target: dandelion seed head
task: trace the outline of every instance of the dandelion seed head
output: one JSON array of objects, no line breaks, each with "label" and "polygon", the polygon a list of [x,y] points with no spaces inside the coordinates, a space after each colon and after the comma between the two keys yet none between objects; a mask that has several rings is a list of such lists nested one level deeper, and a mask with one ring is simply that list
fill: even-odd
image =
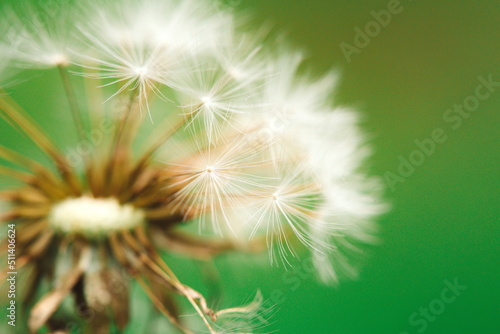
[{"label": "dandelion seed head", "polygon": [[202,103],[206,106],[209,107],[213,106],[213,102],[214,103],[211,97],[209,96],[203,96],[201,99]]},{"label": "dandelion seed head", "polygon": [[145,66],[138,66],[139,67],[135,67],[133,70],[136,75],[141,78],[144,77],[146,77],[148,74],[149,69]]},{"label": "dandelion seed head", "polygon": [[53,58],[51,62],[56,66],[68,66],[70,61],[69,61],[68,57],[64,54],[57,54],[53,55]]},{"label": "dandelion seed head", "polygon": [[[271,264],[291,267],[290,258],[302,256],[303,249],[310,251],[319,279],[330,285],[343,277],[357,274],[349,259],[358,260],[364,244],[375,242],[375,218],[387,209],[380,199],[383,190],[377,178],[368,176],[361,168],[370,152],[360,128],[357,111],[332,106],[337,76],[333,70],[319,77],[306,72],[303,53],[287,48],[282,38],[272,38],[267,27],[254,32],[245,31],[232,14],[201,0],[98,0],[65,6],[38,16],[34,6],[22,11],[6,8],[0,21],[0,76],[10,71],[41,70],[57,67],[67,103],[56,104],[73,118],[76,152],[65,154],[44,130],[27,115],[40,109],[24,111],[5,93],[0,94],[1,116],[30,139],[50,161],[50,167],[0,145],[0,158],[7,161],[0,172],[17,182],[14,188],[0,194],[9,204],[0,220],[15,221],[21,237],[16,245],[24,265],[48,266],[38,271],[41,279],[49,282],[52,290],[36,301],[29,323],[30,332],[40,331],[70,292],[86,302],[91,309],[109,309],[111,314],[85,324],[87,332],[101,332],[114,322],[121,330],[127,326],[128,311],[115,306],[128,299],[129,289],[106,294],[108,281],[136,280],[155,305],[182,332],[189,332],[176,313],[171,294],[181,295],[188,301],[208,333],[253,333],[265,325],[262,315],[263,298],[259,293],[249,305],[216,311],[210,308],[202,294],[182,283],[160,254],[160,250],[207,261],[224,252],[267,251]],[[112,273],[124,270],[130,277],[109,278]],[[33,98],[27,88],[25,98]],[[56,272],[55,281],[48,273]]]},{"label": "dandelion seed head", "polygon": [[228,73],[233,77],[238,80],[243,79],[246,75],[247,74],[240,69],[240,68],[235,67],[231,67],[228,69]]},{"label": "dandelion seed head", "polygon": [[13,60],[14,65],[21,68],[49,68],[59,66],[68,66],[73,59],[70,50],[79,50],[79,44],[75,35],[72,24],[75,19],[74,13],[71,7],[67,7],[59,6],[56,13],[45,10],[40,6],[32,5],[22,2],[20,6],[15,9],[6,5],[2,8],[4,13],[4,19],[2,23],[10,27],[0,38],[0,42],[4,47],[4,51],[10,54]]},{"label": "dandelion seed head", "polygon": [[66,234],[82,234],[88,237],[96,237],[107,234],[114,231],[127,230],[136,227],[144,222],[144,213],[130,205],[122,205],[115,199],[111,198],[99,199],[88,197],[80,197],[65,200],[55,205],[48,217],[49,223],[53,228]]}]

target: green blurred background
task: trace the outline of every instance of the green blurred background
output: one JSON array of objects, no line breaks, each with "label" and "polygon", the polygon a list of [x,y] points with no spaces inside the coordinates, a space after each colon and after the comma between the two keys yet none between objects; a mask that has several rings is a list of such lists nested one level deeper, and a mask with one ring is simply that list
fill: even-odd
[{"label": "green blurred background", "polygon": [[[401,1],[389,24],[378,31],[369,24],[372,36],[368,45],[352,54],[349,63],[340,47],[342,42],[355,46],[355,26],[364,31],[367,24],[375,19],[370,12],[384,10],[396,2],[391,1],[305,0],[241,0],[236,7],[253,9],[261,20],[269,19],[288,32],[295,44],[310,50],[310,63],[321,71],[333,66],[342,72],[337,98],[339,103],[357,107],[365,117],[365,129],[371,136],[375,152],[371,165],[373,174],[384,176],[387,171],[397,174],[401,155],[407,159],[417,147],[415,141],[430,138],[433,129],[442,128],[447,137],[403,183],[399,182],[386,191],[394,209],[380,220],[382,244],[374,249],[357,282],[344,283],[334,290],[315,284],[313,277],[302,279],[299,289],[285,291],[286,301],[280,305],[273,328],[280,328],[283,333],[475,333],[500,333],[500,227],[499,203],[500,153],[500,86],[458,126],[443,119],[446,111],[475,93],[479,76],[493,75],[493,81],[500,82],[500,2],[475,0],[455,1]],[[439,310],[441,293],[446,287],[445,279],[453,283],[455,279],[466,288],[457,299]],[[254,277],[267,277],[261,280],[264,293],[283,285],[279,270],[258,272]],[[420,310],[431,306],[439,315],[430,315],[425,330]]]},{"label": "green blurred background", "polygon": [[[342,73],[337,96],[337,103],[357,108],[364,117],[363,126],[375,150],[369,166],[372,175],[397,175],[401,160],[419,156],[416,140],[423,141],[431,137],[434,130],[440,128],[446,136],[410,175],[388,185],[386,196],[394,208],[380,219],[382,243],[372,250],[357,281],[344,282],[336,288],[325,287],[316,282],[314,275],[303,270],[286,272],[281,268],[269,268],[263,259],[228,257],[218,260],[227,303],[241,303],[260,288],[265,297],[278,296],[279,301],[267,332],[332,334],[411,333],[500,333],[499,188],[499,128],[500,86],[490,87],[489,95],[458,126],[457,119],[447,122],[443,117],[460,115],[447,110],[468,101],[473,103],[480,76],[486,79],[491,75],[494,82],[500,82],[499,60],[500,2],[475,0],[454,1],[402,0],[397,6],[395,1],[287,0],[228,0],[223,6],[254,13],[254,26],[271,20],[277,29],[287,31],[293,45],[309,51],[309,63],[317,74],[334,67]],[[347,58],[340,47],[343,42],[355,47],[356,26],[364,31],[367,24],[374,29],[372,11],[387,10],[388,6],[395,9],[389,24],[371,32],[370,41]],[[175,258],[175,267],[185,282],[203,290],[194,264]],[[2,143],[23,150],[29,150],[30,144],[1,123]],[[52,102],[40,77],[27,85],[35,98],[32,106]],[[451,303],[440,302],[444,289],[456,280],[465,288]],[[35,115],[44,127],[60,128],[66,121],[57,114]],[[149,320],[141,309],[143,303],[138,300],[135,307],[139,315],[131,333],[140,333],[142,322]],[[432,308],[427,319],[419,312],[428,307]],[[30,101],[22,103],[29,110]],[[248,260],[249,264],[242,267],[241,263]]]}]

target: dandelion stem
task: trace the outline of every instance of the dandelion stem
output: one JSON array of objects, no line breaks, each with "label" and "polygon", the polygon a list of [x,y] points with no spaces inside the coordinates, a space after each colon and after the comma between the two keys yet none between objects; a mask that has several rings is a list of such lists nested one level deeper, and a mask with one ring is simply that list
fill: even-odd
[{"label": "dandelion stem", "polygon": [[35,184],[47,194],[65,197],[65,192],[61,188],[60,182],[55,174],[50,170],[44,166],[33,160],[5,147],[0,145],[0,158],[4,159],[27,169],[32,173],[38,176],[32,180],[27,179],[26,181],[30,181],[32,185]]},{"label": "dandelion stem", "polygon": [[[169,275],[170,279],[173,279],[176,284],[175,285],[182,293],[188,300],[199,315],[210,332],[211,333],[215,333],[212,327],[208,321],[204,312],[208,310],[206,305],[202,305],[203,311],[195,300],[189,290],[193,293],[195,291],[184,286],[169,267],[160,257],[157,253],[155,253],[156,263],[161,266],[162,269]],[[199,299],[204,303],[206,302],[200,294]]]},{"label": "dandelion stem", "polygon": [[[144,263],[147,267],[165,280],[171,287],[171,289],[179,289],[176,281],[173,281],[171,277],[160,269],[152,260],[148,258],[146,254],[142,252],[140,246],[131,235],[126,232],[121,233],[121,235],[124,240],[124,244],[121,244],[118,239],[118,235],[116,234],[111,235],[110,240],[110,245],[118,261],[119,261],[126,265],[128,263],[123,246],[128,245],[139,256],[139,260]],[[170,319],[172,323],[184,333],[188,334],[192,334],[192,332],[184,328],[170,312],[165,308],[163,304],[152,292],[142,277],[140,276],[133,270],[132,275],[141,286],[151,299],[160,312],[161,312]]]},{"label": "dandelion stem", "polygon": [[47,190],[54,186],[56,186],[59,184],[56,175],[50,170],[44,166],[37,162],[17,152],[0,145],[0,157],[4,159],[20,166],[28,169],[32,172],[44,177],[38,179],[38,181],[43,181],[40,183],[44,183],[49,185],[47,188],[41,187]]},{"label": "dandelion stem", "polygon": [[4,97],[0,97],[0,106],[1,116],[15,128],[22,133],[26,134],[30,139],[50,157],[51,157],[58,168],[62,177],[67,183],[71,189],[75,194],[80,194],[80,190],[78,182],[75,175],[71,173],[67,162],[46,134],[30,119],[14,101],[9,101]]},{"label": "dandelion stem", "polygon": [[138,90],[134,90],[130,96],[126,111],[124,117],[121,118],[118,126],[115,133],[114,147],[112,151],[113,153],[113,157],[115,158],[118,153],[119,148],[122,141],[125,130],[130,118],[136,98]]},{"label": "dandelion stem", "polygon": [[71,112],[75,127],[77,131],[78,140],[81,142],[84,142],[86,137],[85,125],[81,111],[77,101],[76,95],[72,85],[67,71],[64,65],[57,65],[62,81],[66,96]]},{"label": "dandelion stem", "polygon": [[[89,79],[85,78],[84,83],[85,91],[85,95],[88,97],[88,101],[90,125],[91,128],[98,126],[98,121],[103,113],[104,112],[102,103],[103,99],[102,94],[102,87],[100,87],[100,82],[96,85],[94,81]],[[91,70],[83,66],[83,69],[87,75],[91,75],[95,74],[96,70]],[[99,114],[99,118],[95,116]]]},{"label": "dandelion stem", "polygon": [[105,173],[108,180],[109,180],[107,192],[110,193],[115,192],[119,192],[119,185],[116,185],[117,181],[122,180],[122,175],[121,171],[122,165],[127,157],[128,151],[124,149],[123,145],[125,140],[126,129],[132,114],[137,94],[137,90],[134,90],[130,96],[125,113],[120,119],[119,123],[115,130],[114,137],[111,143],[110,159],[109,159]]},{"label": "dandelion stem", "polygon": [[11,150],[1,145],[0,146],[0,157],[6,160],[18,165],[22,167],[26,167],[32,171],[38,170],[42,170],[50,172],[42,166],[42,165],[35,161],[13,150]]},{"label": "dandelion stem", "polygon": [[[146,256],[141,256],[141,260],[152,270],[163,278],[168,283],[177,289],[183,296],[187,298],[212,334],[214,332],[212,327],[206,318],[206,311],[212,311],[207,308],[204,298],[201,295],[190,288],[183,285],[166,263],[161,258],[156,252],[152,252],[152,259]],[[135,239],[131,236],[129,232],[123,232],[122,235],[126,243],[139,254],[141,254],[141,250]],[[201,301],[201,309],[192,294],[196,294],[198,299]]]},{"label": "dandelion stem", "polygon": [[29,180],[29,179],[32,175],[28,173],[2,166],[0,166],[0,174],[8,176],[12,178],[20,180],[25,182]]},{"label": "dandelion stem", "polygon": [[174,316],[172,315],[158,298],[151,290],[142,277],[136,276],[135,278],[140,285],[148,296],[153,302],[160,312],[168,318],[171,322],[171,323],[185,334],[192,334],[194,333],[190,331],[182,326]]},{"label": "dandelion stem", "polygon": [[2,116],[6,121],[10,123],[13,127],[27,135],[32,141],[51,157],[59,159],[61,158],[60,154],[53,144],[37,125],[26,115],[24,115],[19,106],[16,105],[14,101],[7,101],[5,97],[0,97],[0,110],[3,111]]},{"label": "dandelion stem", "polygon": [[147,163],[152,156],[161,146],[163,144],[171,138],[175,134],[186,124],[188,124],[192,116],[192,113],[188,117],[183,119],[174,126],[171,130],[167,132],[163,135],[155,142],[148,147],[145,152],[142,156],[138,161],[132,175],[134,175],[141,170],[143,166]]}]

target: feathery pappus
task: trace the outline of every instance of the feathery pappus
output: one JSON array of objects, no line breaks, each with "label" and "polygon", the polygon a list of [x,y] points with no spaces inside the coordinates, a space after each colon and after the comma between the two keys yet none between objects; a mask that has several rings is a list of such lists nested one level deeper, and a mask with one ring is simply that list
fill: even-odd
[{"label": "feathery pappus", "polygon": [[[164,315],[179,333],[254,333],[263,330],[269,311],[260,292],[245,305],[215,310],[202,294],[181,281],[163,254],[173,253],[205,261],[227,252],[268,253],[271,264],[291,266],[290,257],[300,257],[304,249],[309,251],[319,279],[327,284],[336,283],[340,277],[356,275],[350,259],[361,251],[360,245],[375,241],[373,220],[387,208],[380,199],[381,186],[376,178],[367,176],[359,169],[369,153],[355,111],[333,106],[332,95],[337,78],[333,71],[318,79],[303,73],[304,54],[283,46],[263,31],[249,31],[235,14],[202,0],[83,1],[74,4],[64,1],[55,7],[33,6],[23,2],[2,8],[0,31],[0,113],[3,120],[30,140],[34,152],[24,152],[2,134],[0,161],[2,213],[0,217],[6,227],[15,230],[15,265],[2,271],[2,283],[12,270],[24,274],[28,283],[17,299],[28,315],[16,328],[34,333],[73,333],[76,327],[83,333],[123,333],[130,321],[130,283],[138,284],[158,311]],[[40,82],[50,104],[33,101],[30,80]],[[58,120],[57,133],[42,123],[45,114]],[[10,257],[9,238],[2,241],[2,254]],[[191,306],[180,307],[179,298]],[[197,314],[186,321],[185,313]]]}]

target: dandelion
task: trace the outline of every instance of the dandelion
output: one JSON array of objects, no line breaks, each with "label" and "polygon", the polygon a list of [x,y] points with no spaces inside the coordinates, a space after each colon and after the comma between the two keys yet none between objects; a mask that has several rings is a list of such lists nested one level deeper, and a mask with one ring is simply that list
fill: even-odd
[{"label": "dandelion", "polygon": [[73,25],[71,24],[75,18],[75,12],[68,8],[60,8],[59,12],[55,13],[49,11],[43,6],[32,7],[23,2],[20,6],[14,8],[5,6],[3,9],[2,25],[7,27],[4,36],[3,45],[6,52],[12,54],[16,66],[24,68],[48,68],[60,66],[67,66],[72,59],[70,50],[79,50],[77,41],[74,37]]},{"label": "dandelion", "polygon": [[232,25],[230,17],[221,13],[215,14],[214,10],[204,2],[193,0],[178,2],[163,2],[149,0],[140,2],[130,1],[98,2],[92,5],[90,9],[86,9],[90,21],[79,24],[79,31],[84,37],[83,41],[92,51],[78,54],[82,61],[79,65],[94,71],[85,75],[98,79],[112,79],[107,85],[121,84],[115,95],[126,89],[136,91],[141,101],[141,105],[148,105],[147,100],[148,91],[153,90],[157,95],[162,96],[160,85],[172,86],[175,75],[188,72],[177,63],[189,56],[202,54],[218,45],[226,43],[222,41],[223,32]]},{"label": "dandelion", "polygon": [[260,149],[242,140],[239,134],[230,141],[226,143],[208,143],[201,147],[200,142],[195,142],[196,148],[184,163],[170,163],[171,167],[169,179],[171,187],[179,189],[172,198],[170,205],[174,211],[180,210],[189,214],[195,211],[200,214],[200,228],[204,227],[205,219],[208,215],[212,222],[213,230],[222,234],[221,219],[231,231],[232,227],[225,211],[243,206],[240,201],[245,201],[255,190],[264,186],[265,178],[257,174],[256,169],[269,164],[260,156],[264,147]]},{"label": "dandelion", "polygon": [[[16,265],[1,272],[20,271],[28,276],[31,288],[20,298],[29,313],[26,330],[30,332],[70,332],[71,322],[89,332],[104,333],[128,328],[130,313],[130,282],[137,282],[156,308],[180,333],[252,333],[263,330],[271,313],[260,293],[248,304],[215,310],[202,294],[180,280],[164,255],[172,253],[206,261],[226,252],[268,252],[271,264],[293,265],[289,258],[301,256],[303,246],[310,251],[320,279],[326,283],[336,283],[341,276],[354,274],[350,259],[362,250],[362,244],[374,241],[372,220],[386,209],[379,199],[380,187],[378,180],[364,175],[359,169],[368,153],[354,111],[332,107],[330,98],[337,77],[332,72],[318,79],[301,74],[302,54],[262,42],[264,35],[240,31],[232,16],[201,1],[116,0],[112,2],[80,3],[74,6],[60,6],[58,13],[29,7],[22,13],[11,8],[3,11],[0,45],[0,84],[5,84],[12,72],[43,71],[59,75],[59,84],[49,83],[42,88],[53,93],[54,108],[24,110],[6,85],[0,93],[0,117],[23,135],[46,157],[42,162],[7,146],[0,146],[0,174],[4,181],[0,220],[16,231]],[[82,164],[75,163],[56,140],[33,119],[51,113],[70,113],[74,128],[61,129],[77,135],[71,145],[87,148],[80,153]],[[21,82],[14,89],[32,98]],[[190,306],[180,307],[179,299],[186,301]],[[141,112],[146,105],[149,117]]]},{"label": "dandelion", "polygon": [[191,59],[192,66],[186,64],[185,68],[192,68],[191,72],[185,75],[179,75],[175,80],[175,86],[179,92],[179,99],[185,111],[185,115],[191,118],[191,121],[200,121],[206,129],[209,141],[213,141],[220,137],[227,124],[238,130],[238,120],[242,115],[257,114],[262,111],[266,104],[260,100],[259,91],[259,83],[252,80],[246,80],[242,81],[234,77],[230,70],[215,62],[215,59],[207,60],[199,59]]}]

